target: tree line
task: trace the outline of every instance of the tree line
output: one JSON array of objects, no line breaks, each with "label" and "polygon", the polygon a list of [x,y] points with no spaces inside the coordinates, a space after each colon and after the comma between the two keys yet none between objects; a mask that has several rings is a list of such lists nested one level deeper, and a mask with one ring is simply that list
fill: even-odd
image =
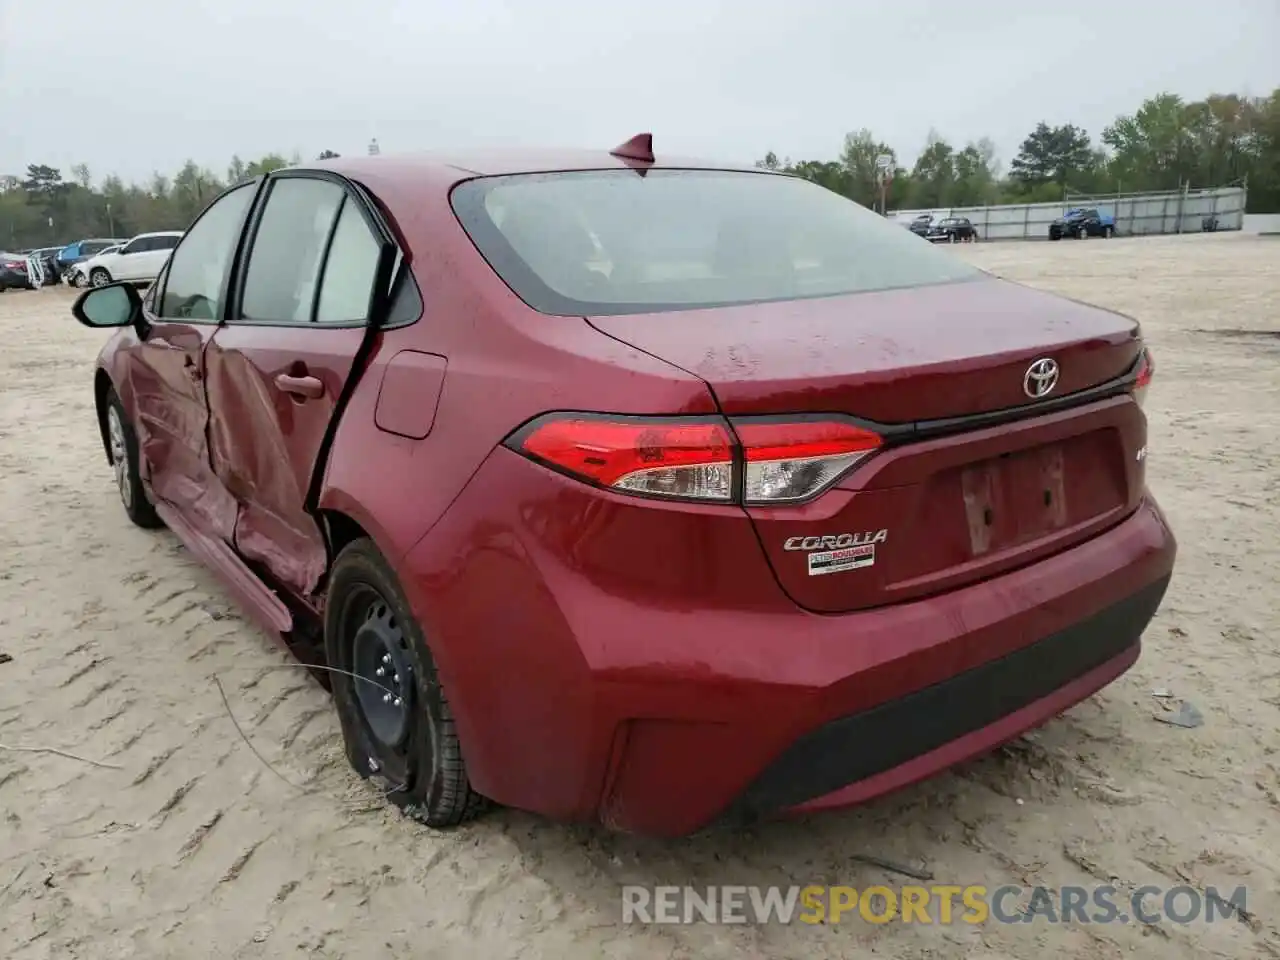
[{"label": "tree line", "polygon": [[[840,156],[833,160],[793,160],[770,153],[756,165],[800,175],[868,206],[877,206],[881,195],[877,157],[888,156],[893,174],[884,195],[888,210],[1062,200],[1069,193],[1096,194],[1180,189],[1184,184],[1206,187],[1247,180],[1249,213],[1280,212],[1280,87],[1264,98],[1219,93],[1191,103],[1167,92],[1148,99],[1131,115],[1120,116],[1103,130],[1097,141],[1077,125],[1040,123],[1027,136],[1005,171],[990,140],[984,138],[958,148],[934,132],[910,169],[899,164],[895,150],[865,129],[846,135]],[[128,237],[144,231],[185,228],[202,208],[224,188],[276,168],[300,162],[301,158],[270,154],[248,163],[235,156],[221,175],[190,160],[172,178],[156,173],[147,184],[127,184],[113,175],[96,184],[87,165],[75,164],[65,179],[61,170],[44,164],[30,164],[24,176],[0,176],[0,248],[14,249],[68,243],[87,237]],[[318,159],[338,156],[328,149]]]},{"label": "tree line", "polygon": [[1084,129],[1069,123],[1056,126],[1040,121],[1024,140],[1005,171],[990,140],[984,138],[958,148],[934,132],[910,169],[900,164],[894,149],[865,128],[846,135],[840,156],[833,160],[781,160],[771,151],[756,166],[800,175],[868,206],[879,207],[881,180],[876,158],[887,155],[893,175],[884,192],[887,210],[977,206],[1000,203],[1061,201],[1070,193],[1095,195],[1180,189],[1185,185],[1208,187],[1248,181],[1248,213],[1280,212],[1280,91],[1279,87],[1266,98],[1217,93],[1191,103],[1170,92],[1145,100],[1134,114],[1120,116],[1094,140]]},{"label": "tree line", "polygon": [[[58,168],[42,164],[29,164],[25,176],[0,176],[0,249],[14,250],[71,243],[84,238],[128,237],[147,231],[185,228],[213,197],[230,185],[250,180],[262,173],[301,162],[301,157],[270,154],[248,163],[235,156],[222,176],[189,160],[172,178],[156,173],[146,184],[125,184],[119,176],[110,175],[95,186],[90,168],[84,164],[72,165],[68,180]],[[327,149],[317,159],[337,158],[337,153]]]}]

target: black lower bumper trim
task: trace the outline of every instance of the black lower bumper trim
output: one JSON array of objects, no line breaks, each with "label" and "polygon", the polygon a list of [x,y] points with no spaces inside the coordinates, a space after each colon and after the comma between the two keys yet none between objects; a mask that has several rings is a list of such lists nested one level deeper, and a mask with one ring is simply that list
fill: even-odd
[{"label": "black lower bumper trim", "polygon": [[898,699],[828,723],[797,739],[748,786],[727,812],[729,821],[750,821],[774,811],[806,802],[893,768],[992,723],[1048,695],[1134,646],[1157,610],[1170,581],[1167,576],[1097,614],[1005,656]]}]

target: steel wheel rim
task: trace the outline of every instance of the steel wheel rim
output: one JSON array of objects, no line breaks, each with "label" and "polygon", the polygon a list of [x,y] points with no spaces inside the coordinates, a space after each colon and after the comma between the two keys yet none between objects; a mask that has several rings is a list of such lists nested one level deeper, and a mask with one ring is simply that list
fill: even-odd
[{"label": "steel wheel rim", "polygon": [[127,509],[132,506],[132,487],[128,467],[127,447],[125,441],[124,428],[117,409],[113,406],[108,413],[108,430],[111,459],[117,487],[123,503]]},{"label": "steel wheel rim", "polygon": [[373,584],[361,583],[343,600],[341,621],[352,682],[352,701],[370,753],[369,767],[403,790],[416,779],[423,763],[422,754],[423,745],[431,742],[431,734],[420,726],[423,721],[408,639],[383,595]]},{"label": "steel wheel rim", "polygon": [[95,271],[90,278],[91,285],[97,287],[105,286],[108,281],[106,275],[100,271]]}]

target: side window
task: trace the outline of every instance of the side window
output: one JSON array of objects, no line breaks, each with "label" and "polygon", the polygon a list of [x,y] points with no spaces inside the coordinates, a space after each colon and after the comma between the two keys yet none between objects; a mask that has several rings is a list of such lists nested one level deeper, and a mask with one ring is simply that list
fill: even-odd
[{"label": "side window", "polygon": [[343,205],[324,270],[316,318],[318,323],[346,323],[366,321],[376,276],[380,247],[353,199]]},{"label": "side window", "polygon": [[321,262],[334,220],[345,194],[342,187],[328,180],[299,177],[283,177],[273,183],[254,238],[244,285],[241,319],[247,322],[310,322]]},{"label": "side window", "polygon": [[168,236],[155,237],[152,241],[153,245],[150,249],[157,250],[171,250],[176,247],[181,237],[170,235]]},{"label": "side window", "polygon": [[118,252],[122,255],[130,254],[140,252],[143,248],[142,246],[145,242],[145,238],[141,239],[136,239],[126,243]]},{"label": "side window", "polygon": [[215,321],[220,318],[223,282],[235,250],[246,211],[254,196],[256,184],[249,183],[227,192],[209,207],[184,235],[168,262],[168,271],[158,312],[161,317],[182,319]]}]

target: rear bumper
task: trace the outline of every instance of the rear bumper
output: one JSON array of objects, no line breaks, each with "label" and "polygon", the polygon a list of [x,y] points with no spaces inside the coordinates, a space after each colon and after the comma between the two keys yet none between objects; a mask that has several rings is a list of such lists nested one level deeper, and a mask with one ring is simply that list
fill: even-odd
[{"label": "rear bumper", "polygon": [[502,803],[565,819],[597,819],[618,829],[663,836],[686,835],[724,817],[738,820],[858,802],[940,771],[1042,722],[1108,683],[1136,660],[1140,635],[1160,602],[1173,567],[1177,544],[1155,502],[1149,499],[1120,524],[1083,544],[983,582],[915,601],[843,615],[815,615],[794,606],[770,575],[749,527],[703,507],[682,508],[680,523],[665,527],[663,510],[596,491],[502,451],[486,463],[437,526],[400,561],[402,583],[431,640],[475,788]]},{"label": "rear bumper", "polygon": [[828,722],[800,737],[766,768],[731,805],[729,819],[748,820],[789,807],[822,808],[857,801],[908,782],[902,776],[871,781],[915,762],[910,779],[918,779],[991,747],[1052,716],[1096,691],[1128,668],[1138,657],[1141,634],[1157,610],[1169,583],[1167,576],[1097,613],[1004,656],[896,700]]}]

